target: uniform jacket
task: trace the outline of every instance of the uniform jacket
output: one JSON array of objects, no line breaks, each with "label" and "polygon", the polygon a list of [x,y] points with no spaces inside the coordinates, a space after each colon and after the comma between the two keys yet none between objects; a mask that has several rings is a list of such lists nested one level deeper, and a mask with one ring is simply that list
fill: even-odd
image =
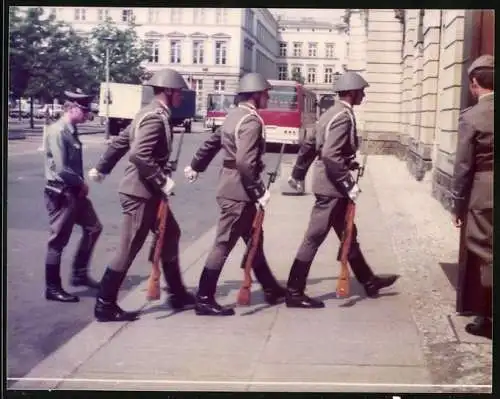
[{"label": "uniform jacket", "polygon": [[454,213],[463,217],[468,209],[493,209],[493,155],[494,133],[494,93],[479,99],[477,104],[463,111],[459,119],[457,148],[455,160],[452,190],[454,202]]},{"label": "uniform jacket", "polygon": [[[151,103],[142,108],[128,127],[114,140],[96,167],[102,173],[109,172],[124,154],[129,149],[129,160],[122,180],[119,187],[119,192],[125,194],[146,199],[159,192],[166,182],[166,178],[169,172],[166,167],[170,155],[173,138],[169,123],[170,112],[168,108],[155,98]],[[127,136],[129,140],[129,148],[126,143]]]},{"label": "uniform jacket", "polygon": [[73,188],[80,187],[84,182],[83,171],[82,148],[82,144],[79,139],[76,127],[67,122],[63,117],[48,127],[44,139],[45,157],[45,176],[47,181],[60,183],[65,186]]},{"label": "uniform jacket", "polygon": [[262,157],[265,151],[264,123],[252,105],[245,103],[240,103],[237,107],[230,110],[223,124],[200,149],[195,156],[192,163],[193,169],[199,171],[204,170],[221,147],[224,153],[223,167],[221,171],[217,193],[217,197],[241,201],[254,202],[259,198],[264,195],[266,188],[260,176],[263,169]]},{"label": "uniform jacket", "polygon": [[310,166],[316,158],[312,189],[315,194],[331,197],[345,197],[354,183],[349,167],[355,156],[359,145],[354,114],[350,105],[342,101],[338,101],[320,116],[312,135],[307,137],[299,150],[297,159],[292,172],[292,177],[298,180],[304,180]]}]

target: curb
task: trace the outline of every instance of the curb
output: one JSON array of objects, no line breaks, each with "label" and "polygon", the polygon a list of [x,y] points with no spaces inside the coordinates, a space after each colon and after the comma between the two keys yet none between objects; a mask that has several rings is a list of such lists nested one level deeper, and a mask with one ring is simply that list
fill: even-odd
[{"label": "curb", "polygon": [[[56,389],[59,384],[76,372],[76,370],[96,353],[122,329],[126,327],[130,322],[102,323],[94,321],[75,335],[56,351],[36,365],[29,373],[22,377],[7,377],[8,381],[17,381],[8,388],[14,390],[34,389],[39,390]],[[215,231],[215,225],[181,253],[181,262],[184,266],[182,270],[183,274],[194,265],[212,248]],[[145,293],[147,289],[148,281],[146,279],[126,295],[118,304],[122,307],[128,309],[143,309],[148,303]]]}]

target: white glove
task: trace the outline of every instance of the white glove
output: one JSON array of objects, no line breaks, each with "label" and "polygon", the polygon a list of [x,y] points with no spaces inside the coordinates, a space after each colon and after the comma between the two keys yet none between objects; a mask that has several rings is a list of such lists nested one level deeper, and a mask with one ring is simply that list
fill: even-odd
[{"label": "white glove", "polygon": [[168,175],[167,178],[165,185],[162,187],[162,191],[167,197],[173,194],[173,188],[175,187],[175,183]]},{"label": "white glove", "polygon": [[294,179],[291,175],[288,180],[288,185],[299,193],[304,193],[305,189],[304,188],[304,183],[305,182]]},{"label": "white glove", "polygon": [[190,183],[192,183],[197,180],[198,174],[198,172],[194,170],[193,170],[191,166],[186,166],[184,170],[184,172],[185,176]]},{"label": "white glove", "polygon": [[354,184],[354,185],[348,193],[349,198],[350,198],[354,203],[361,192],[361,191],[358,185],[356,184]]},{"label": "white glove", "polygon": [[100,183],[105,179],[105,175],[100,172],[95,168],[89,169],[88,176],[90,180],[95,182]]},{"label": "white glove", "polygon": [[263,196],[259,198],[257,202],[264,208],[265,208],[270,199],[271,195],[269,190],[266,190]]}]

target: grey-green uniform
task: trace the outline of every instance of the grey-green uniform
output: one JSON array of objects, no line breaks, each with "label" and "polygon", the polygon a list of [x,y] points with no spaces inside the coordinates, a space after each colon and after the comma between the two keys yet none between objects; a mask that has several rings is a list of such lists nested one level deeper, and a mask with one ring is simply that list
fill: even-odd
[{"label": "grey-green uniform", "polygon": [[[200,315],[234,315],[233,309],[224,308],[217,304],[214,298],[218,279],[227,258],[241,236],[245,242],[249,241],[252,223],[257,211],[255,204],[266,193],[266,187],[260,176],[264,168],[262,160],[265,150],[264,124],[253,104],[245,101],[229,111],[225,120],[220,129],[213,134],[198,151],[194,157],[191,166],[197,172],[203,171],[222,146],[224,158],[218,186],[216,199],[221,211],[216,233],[215,244],[206,261],[199,283],[197,298],[196,313]],[[263,236],[261,236],[253,267],[257,280],[262,285],[267,303],[274,304],[285,295],[285,291],[277,282],[271,271],[263,252]],[[249,73],[241,79],[238,93],[263,92],[271,86],[259,73]]]},{"label": "grey-green uniform", "polygon": [[[46,299],[64,302],[78,302],[79,298],[66,292],[62,288],[60,273],[62,252],[69,241],[74,225],[80,225],[83,231],[73,263],[71,285],[76,286],[88,286],[96,289],[99,285],[88,276],[88,265],[98,238],[102,230],[102,226],[90,200],[86,195],[82,153],[82,144],[79,139],[76,125],[72,124],[65,115],[48,127],[44,140],[44,160],[46,184],[44,191],[45,202],[49,217],[50,233],[46,258]],[[65,92],[67,99],[85,112],[90,112],[90,103],[93,97],[82,93]]]},{"label": "grey-green uniform", "polygon": [[[131,264],[142,247],[150,231],[155,230],[158,207],[165,195],[162,190],[170,173],[169,159],[173,146],[173,136],[169,123],[170,109],[156,97],[152,102],[141,109],[132,122],[110,145],[96,167],[99,172],[105,174],[109,173],[124,154],[129,150],[129,159],[124,176],[119,186],[119,193],[123,216],[120,245],[116,255],[107,268],[101,282],[101,289],[96,301],[95,315],[98,320],[105,321],[133,320],[138,316],[138,312],[124,312],[116,303],[119,289]],[[170,303],[176,310],[194,304],[194,296],[187,291],[181,277],[179,261],[179,243],[181,232],[171,208],[169,210],[165,227],[165,239],[163,245],[161,259],[163,274],[166,280]],[[179,73],[169,68],[156,73],[146,85],[168,89],[186,89],[187,85]]]},{"label": "grey-green uniform", "polygon": [[[317,251],[332,228],[340,239],[345,227],[345,217],[349,200],[348,192],[355,184],[351,171],[359,145],[355,118],[351,104],[340,100],[321,115],[316,125],[314,135],[309,136],[299,150],[298,157],[291,176],[297,180],[304,180],[307,170],[316,158],[312,189],[316,198],[312,211],[308,227],[303,240],[298,250],[290,271],[288,282],[287,306],[293,307],[316,308],[324,307],[324,303],[309,297],[304,293],[308,274]],[[364,287],[368,296],[376,296],[380,288],[390,286],[398,277],[394,275],[379,277],[374,274],[364,257],[357,239],[357,230],[354,224],[352,244],[348,255],[349,263],[357,279]],[[361,90],[369,85],[358,73],[348,72],[339,77],[335,85],[335,91],[342,92],[353,90]]]}]

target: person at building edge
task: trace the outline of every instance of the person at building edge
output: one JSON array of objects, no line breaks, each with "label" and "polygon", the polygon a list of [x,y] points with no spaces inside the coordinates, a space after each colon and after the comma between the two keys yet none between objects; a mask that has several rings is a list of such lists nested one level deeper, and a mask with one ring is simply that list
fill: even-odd
[{"label": "person at building edge", "polygon": [[[317,157],[312,189],[316,198],[311,214],[308,228],[291,267],[287,287],[286,306],[294,308],[323,308],[325,303],[309,297],[305,294],[306,282],[312,263],[319,247],[323,243],[332,226],[340,240],[345,224],[345,218],[348,201],[356,201],[360,191],[350,171],[360,166],[354,161],[359,144],[353,107],[361,103],[365,95],[364,90],[369,85],[357,72],[346,72],[338,78],[334,85],[334,91],[338,93],[339,100],[324,113],[320,117],[316,125],[315,133],[306,139],[298,154],[289,182],[294,189],[303,190],[303,181],[309,167]],[[374,274],[364,257],[357,239],[357,230],[354,224],[353,239],[348,256],[348,260],[353,272],[369,297],[376,297],[380,289],[391,286],[398,279],[397,275],[378,276]],[[340,259],[340,249],[337,257]]]},{"label": "person at building edge", "polygon": [[[227,258],[240,236],[246,243],[250,239],[251,227],[257,211],[256,204],[265,207],[270,199],[270,194],[260,176],[264,168],[262,157],[265,151],[265,139],[264,124],[256,110],[266,108],[269,97],[268,92],[271,85],[260,73],[248,73],[239,81],[238,96],[239,102],[237,107],[230,110],[222,126],[201,147],[195,155],[190,166],[185,169],[186,177],[193,182],[200,172],[204,171],[217,152],[222,147],[224,151],[224,159],[217,192],[217,200],[221,213],[217,227],[215,244],[207,259],[199,281],[195,310],[197,315],[225,316],[234,315],[234,309],[219,305],[215,299],[216,287],[221,272]],[[275,304],[285,297],[285,289],[279,285],[271,271],[263,251],[263,235],[261,235],[254,261],[253,270],[257,279],[262,286],[267,304]]]},{"label": "person at building edge", "polygon": [[[131,264],[142,247],[149,232],[154,229],[159,205],[162,198],[166,198],[171,194],[175,184],[171,177],[168,162],[173,146],[173,137],[169,121],[171,113],[170,108],[180,106],[182,99],[182,90],[187,88],[185,81],[177,71],[170,69],[164,69],[156,72],[144,85],[153,86],[154,96],[152,102],[141,109],[132,122],[112,143],[96,167],[89,172],[89,176],[96,181],[102,181],[125,153],[129,149],[129,161],[119,188],[119,193],[123,216],[120,244],[117,254],[108,266],[102,278],[100,290],[96,299],[94,314],[98,321],[133,321],[139,316],[139,312],[129,312],[122,309],[116,304],[119,289]],[[165,229],[165,237],[161,258],[162,267],[169,294],[169,301],[172,308],[180,310],[195,304],[195,297],[186,290],[181,275],[179,261],[179,243],[181,231],[171,209],[169,209]],[[129,137],[129,148],[125,142]]]},{"label": "person at building edge", "polygon": [[494,57],[490,55],[482,55],[473,62],[467,71],[469,80],[469,90],[477,100],[477,104],[465,110],[460,114],[452,191],[453,195],[453,222],[458,229],[465,224],[465,244],[469,253],[478,260],[480,266],[482,290],[476,293],[481,296],[479,313],[474,322],[467,324],[465,330],[470,334],[492,338],[492,333],[493,235],[493,188],[494,134]]},{"label": "person at building edge", "polygon": [[45,296],[47,300],[63,302],[78,302],[80,298],[65,291],[62,287],[60,273],[62,253],[69,241],[74,225],[81,225],[83,232],[73,261],[71,285],[98,288],[98,283],[91,278],[88,273],[88,266],[96,243],[102,231],[102,226],[90,200],[88,196],[88,187],[84,178],[82,152],[82,144],[78,136],[77,125],[86,122],[90,109],[90,104],[93,97],[78,90],[75,92],[65,91],[67,99],[64,105],[64,113],[61,118],[49,126],[43,140],[46,185],[44,189],[45,202],[49,217],[50,229],[50,234],[45,264],[45,271],[46,287]]}]

